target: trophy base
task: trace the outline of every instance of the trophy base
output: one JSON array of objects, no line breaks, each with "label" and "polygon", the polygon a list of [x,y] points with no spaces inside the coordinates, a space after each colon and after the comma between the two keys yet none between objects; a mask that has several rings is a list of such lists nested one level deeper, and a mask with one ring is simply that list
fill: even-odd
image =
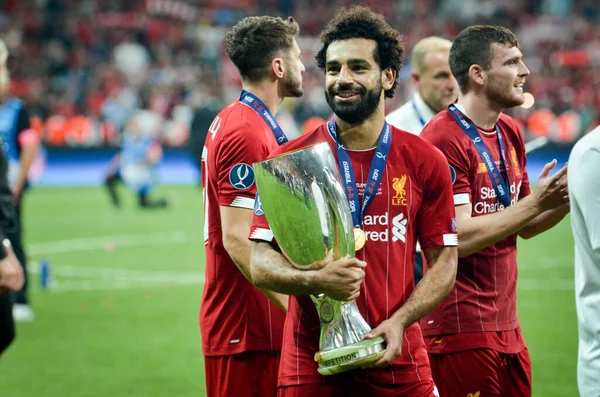
[{"label": "trophy base", "polygon": [[318,372],[324,376],[337,374],[359,368],[371,363],[375,362],[382,358],[385,353],[385,340],[381,337],[370,339],[365,339],[359,342],[349,345],[327,351],[321,351],[316,353],[314,358],[319,364]]}]

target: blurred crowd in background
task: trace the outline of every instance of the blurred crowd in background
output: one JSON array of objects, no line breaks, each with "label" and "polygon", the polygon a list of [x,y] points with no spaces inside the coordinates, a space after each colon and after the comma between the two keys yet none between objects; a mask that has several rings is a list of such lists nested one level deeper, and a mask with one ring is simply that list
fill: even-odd
[{"label": "blurred crowd in background", "polygon": [[[184,146],[206,132],[214,117],[223,105],[237,98],[241,84],[234,67],[225,55],[223,41],[226,30],[244,16],[264,14],[295,17],[301,27],[300,44],[307,69],[304,75],[305,97],[288,101],[277,116],[288,136],[296,136],[311,125],[311,119],[330,117],[323,93],[323,73],[317,69],[314,54],[319,47],[319,31],[341,6],[356,3],[365,4],[384,14],[392,25],[403,33],[408,55],[413,45],[425,36],[436,35],[451,39],[464,27],[478,23],[498,24],[512,29],[519,37],[526,64],[531,71],[525,89],[534,95],[536,102],[531,109],[517,108],[510,113],[522,122],[527,139],[543,134],[558,142],[573,142],[600,122],[600,6],[596,0],[369,0],[364,1],[338,0],[4,0],[0,15],[0,35],[9,47],[12,93],[24,100],[33,117],[33,123],[46,145],[82,147],[117,146],[127,121],[135,114],[146,131],[167,146]],[[386,101],[389,112],[411,97],[410,62],[406,60],[396,98]]]}]

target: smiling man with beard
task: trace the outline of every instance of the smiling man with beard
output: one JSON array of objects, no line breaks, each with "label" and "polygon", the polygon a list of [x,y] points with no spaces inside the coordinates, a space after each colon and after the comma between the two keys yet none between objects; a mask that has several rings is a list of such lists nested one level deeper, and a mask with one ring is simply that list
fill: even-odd
[{"label": "smiling man with beard", "polygon": [[243,89],[239,98],[220,112],[210,125],[202,154],[201,171],[204,199],[204,241],[206,252],[206,274],[200,314],[200,324],[206,375],[207,396],[275,396],[283,325],[288,297],[265,289],[260,291],[252,285],[250,274],[250,243],[247,237],[251,225],[256,189],[252,164],[264,160],[272,150],[288,140],[274,117],[284,97],[298,97],[302,95],[302,74],[305,70],[296,38],[299,32],[298,24],[291,18],[285,19],[266,16],[243,18],[226,35],[227,54],[241,75]]},{"label": "smiling man with beard", "polygon": [[[250,237],[253,241],[251,262],[252,280],[258,286],[291,295],[284,333],[279,378],[279,397],[388,396],[436,396],[418,320],[435,307],[452,288],[456,269],[456,236],[452,229],[454,215],[448,164],[441,153],[425,140],[385,123],[384,102],[386,97],[393,97],[404,50],[400,33],[390,27],[382,16],[364,6],[341,9],[321,34],[322,47],[317,56],[318,65],[325,73],[325,96],[335,115],[332,120],[308,134],[277,148],[271,157],[322,142],[328,143],[345,175],[342,179],[349,199],[358,201],[353,214],[354,226],[367,236],[365,245],[357,249],[356,258],[335,260],[316,270],[306,271],[296,269],[276,247],[265,215],[255,214]],[[309,295],[320,293],[338,300],[356,300],[360,313],[373,329],[365,338],[383,337],[388,345],[385,355],[370,367],[325,378],[318,373],[314,355],[319,348],[319,316]],[[415,245],[418,238],[430,265],[427,274],[415,289],[413,278]]]},{"label": "smiling man with beard", "polygon": [[459,265],[454,290],[433,312],[421,321],[432,367],[434,379],[444,397],[463,397],[468,395],[526,397],[531,396],[531,372],[529,355],[518,320],[516,306],[517,264],[517,237],[529,238],[548,230],[560,221],[569,211],[566,166],[549,178],[549,174],[557,160],[547,163],[539,177],[535,191],[531,191],[526,168],[526,158],[523,139],[517,123],[502,111],[524,103],[523,86],[530,72],[524,64],[516,36],[510,30],[497,26],[473,26],[464,30],[456,37],[450,52],[450,67],[460,87],[459,100],[434,117],[425,127],[421,136],[435,144],[446,156],[450,164],[457,220]]}]

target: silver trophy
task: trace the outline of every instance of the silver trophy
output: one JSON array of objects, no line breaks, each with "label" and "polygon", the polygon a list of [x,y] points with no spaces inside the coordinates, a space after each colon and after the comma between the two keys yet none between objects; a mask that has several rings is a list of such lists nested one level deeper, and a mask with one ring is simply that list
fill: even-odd
[{"label": "silver trophy", "polygon": [[[327,143],[322,143],[254,164],[259,197],[256,205],[262,208],[280,248],[296,267],[300,269],[325,258],[334,260],[345,257],[354,257],[355,249],[354,228],[349,206],[341,181],[340,173],[334,157]],[[321,326],[319,350],[314,356],[319,365],[318,372],[323,375],[330,375],[361,367],[380,359],[385,354],[385,340],[381,337],[365,340],[364,337],[371,329],[359,312],[355,301],[341,302],[321,294],[311,297],[316,306]]]}]

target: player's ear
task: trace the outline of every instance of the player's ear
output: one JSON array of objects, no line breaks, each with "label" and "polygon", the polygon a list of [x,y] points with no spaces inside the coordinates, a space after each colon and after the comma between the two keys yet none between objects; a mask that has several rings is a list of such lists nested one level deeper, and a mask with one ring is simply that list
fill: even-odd
[{"label": "player's ear", "polygon": [[382,71],[382,87],[384,91],[386,91],[390,90],[393,86],[396,79],[396,71],[391,68],[388,68]]},{"label": "player's ear", "polygon": [[483,86],[485,82],[486,77],[486,73],[485,72],[481,66],[476,64],[474,64],[470,66],[469,71],[469,79],[474,81],[477,85]]},{"label": "player's ear", "polygon": [[420,77],[419,73],[415,72],[412,72],[411,74],[411,78],[413,85],[418,85],[420,81]]},{"label": "player's ear", "polygon": [[281,79],[282,79],[285,74],[285,63],[282,57],[275,57],[271,62],[271,70],[276,78]]}]

